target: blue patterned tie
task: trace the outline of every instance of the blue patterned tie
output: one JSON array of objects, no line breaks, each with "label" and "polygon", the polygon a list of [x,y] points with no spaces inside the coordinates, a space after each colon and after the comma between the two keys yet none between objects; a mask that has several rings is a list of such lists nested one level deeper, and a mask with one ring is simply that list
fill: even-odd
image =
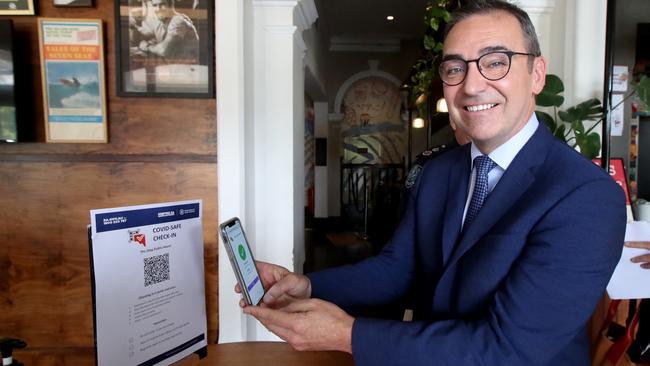
[{"label": "blue patterned tie", "polygon": [[463,228],[466,228],[475,218],[483,205],[488,193],[488,174],[497,164],[486,155],[479,155],[474,160],[474,165],[476,169],[476,177],[473,192],[466,216]]}]

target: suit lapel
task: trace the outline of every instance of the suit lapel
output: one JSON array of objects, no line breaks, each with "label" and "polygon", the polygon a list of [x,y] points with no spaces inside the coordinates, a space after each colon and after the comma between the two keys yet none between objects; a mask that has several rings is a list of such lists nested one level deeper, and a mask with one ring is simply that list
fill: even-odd
[{"label": "suit lapel", "polygon": [[529,187],[535,180],[534,168],[545,161],[551,136],[541,123],[536,132],[517,155],[486,200],[483,206],[474,220],[468,228],[455,248],[449,261],[449,265],[453,264],[496,224]]},{"label": "suit lapel", "polygon": [[468,185],[468,181],[470,174],[471,162],[470,149],[469,144],[460,148],[456,164],[452,167],[448,183],[448,195],[445,210],[442,241],[443,259],[443,263],[446,263],[458,241],[459,236],[463,211],[467,197]]}]

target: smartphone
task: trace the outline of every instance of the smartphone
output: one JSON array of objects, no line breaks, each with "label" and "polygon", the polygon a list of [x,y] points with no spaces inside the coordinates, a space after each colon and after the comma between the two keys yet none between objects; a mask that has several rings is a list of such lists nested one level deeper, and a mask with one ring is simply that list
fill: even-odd
[{"label": "smartphone", "polygon": [[261,301],[265,292],[258,272],[256,268],[254,258],[252,252],[248,243],[240,220],[236,216],[220,225],[220,233],[232,266],[242,291],[243,296],[248,305],[258,305]]}]

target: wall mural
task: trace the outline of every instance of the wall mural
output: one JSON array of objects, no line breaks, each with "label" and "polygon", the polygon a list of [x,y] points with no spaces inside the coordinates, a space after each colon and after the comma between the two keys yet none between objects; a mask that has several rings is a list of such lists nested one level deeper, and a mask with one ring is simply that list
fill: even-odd
[{"label": "wall mural", "polygon": [[355,82],[346,93],[343,102],[344,118],[341,129],[344,153],[344,163],[367,164],[390,164],[401,163],[405,152],[405,145],[407,129],[405,123],[400,117],[401,96],[397,87],[389,81],[379,77],[370,77]]}]

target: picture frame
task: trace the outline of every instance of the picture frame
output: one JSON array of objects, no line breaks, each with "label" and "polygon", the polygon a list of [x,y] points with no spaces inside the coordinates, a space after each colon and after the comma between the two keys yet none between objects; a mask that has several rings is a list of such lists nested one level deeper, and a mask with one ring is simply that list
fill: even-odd
[{"label": "picture frame", "polygon": [[116,30],[116,75],[117,95],[124,97],[214,98],[214,57],[213,36],[214,30],[213,10],[214,2],[210,0],[117,0],[115,4]]},{"label": "picture frame", "polygon": [[15,89],[16,81],[14,63],[13,23],[11,19],[0,19],[0,143],[11,142],[18,142],[18,137]]},{"label": "picture frame", "polygon": [[93,7],[93,0],[52,0],[53,5],[56,7]]},{"label": "picture frame", "polygon": [[35,11],[34,0],[4,0],[0,2],[0,15],[35,15]]},{"label": "picture frame", "polygon": [[38,25],[40,58],[43,93],[43,107],[46,136],[46,142],[77,143],[108,143],[107,123],[105,69],[103,42],[103,27],[101,19],[86,19],[38,18]]}]

